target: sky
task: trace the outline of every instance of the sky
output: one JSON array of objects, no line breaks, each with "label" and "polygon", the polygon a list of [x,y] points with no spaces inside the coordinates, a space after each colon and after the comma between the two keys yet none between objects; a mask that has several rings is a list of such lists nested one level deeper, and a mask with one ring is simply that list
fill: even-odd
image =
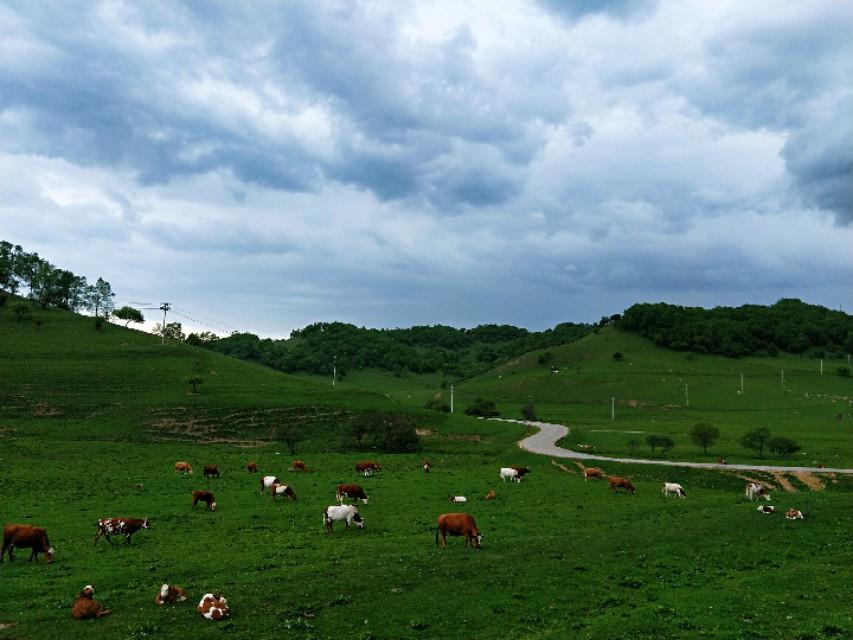
[{"label": "sky", "polygon": [[832,1],[513,0],[202,2],[0,2],[0,237],[91,280],[103,277],[112,284],[118,305],[171,301],[186,329],[242,330],[277,338],[313,322],[340,321],[375,327],[508,323],[539,330],[566,321],[595,321],[640,301],[709,306],[772,303],[787,296],[853,312],[853,3]]}]

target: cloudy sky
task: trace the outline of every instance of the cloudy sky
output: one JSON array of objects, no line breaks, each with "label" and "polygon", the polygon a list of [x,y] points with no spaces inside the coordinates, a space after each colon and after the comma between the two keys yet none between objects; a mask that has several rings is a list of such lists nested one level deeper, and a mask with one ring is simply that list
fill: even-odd
[{"label": "cloudy sky", "polygon": [[784,296],[853,310],[853,3],[813,0],[794,2],[592,0],[341,2],[283,1],[242,3],[0,2],[0,236],[90,279],[102,276],[111,282],[119,303],[170,301],[186,314],[220,326],[280,337],[309,322],[339,320],[371,326],[508,323],[539,329],[564,321],[590,321],[643,300],[702,305],[771,303]]}]

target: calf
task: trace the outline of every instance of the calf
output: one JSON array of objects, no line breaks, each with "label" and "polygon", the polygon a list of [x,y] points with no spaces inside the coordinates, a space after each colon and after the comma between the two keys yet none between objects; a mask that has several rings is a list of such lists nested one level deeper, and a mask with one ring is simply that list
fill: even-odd
[{"label": "calf", "polygon": [[637,494],[637,491],[633,484],[626,478],[615,476],[609,476],[609,489],[614,492],[621,488],[633,494]]},{"label": "calf", "polygon": [[488,493],[484,496],[483,500],[493,500],[496,498],[496,494],[494,490],[490,489],[489,489]]},{"label": "calf", "polygon": [[193,499],[192,504],[192,509],[196,510],[198,502],[204,502],[207,506],[208,510],[215,511],[217,505],[213,494],[210,491],[196,490],[192,492]]},{"label": "calf", "polygon": [[785,517],[790,520],[804,519],[804,516],[801,511],[791,508],[786,511]]},{"label": "calf", "polygon": [[663,496],[667,497],[671,495],[675,495],[677,497],[686,498],[686,493],[681,485],[677,483],[664,482],[661,491]]},{"label": "calf", "polygon": [[262,496],[266,489],[267,489],[273,485],[279,483],[277,476],[268,475],[261,477],[260,482],[260,493]]},{"label": "calf", "polygon": [[185,590],[173,585],[163,583],[155,598],[155,602],[157,605],[170,604],[185,601],[187,598]]},{"label": "calf", "polygon": [[501,468],[499,476],[502,482],[509,481],[521,482],[521,478],[519,476],[517,471],[514,468],[509,467],[505,468]]},{"label": "calf", "polygon": [[381,471],[381,466],[378,462],[372,461],[365,461],[356,463],[355,468],[356,473],[367,477]]},{"label": "calf", "polygon": [[204,468],[203,474],[204,478],[211,477],[219,478],[220,474],[217,465],[207,464]]},{"label": "calf", "polygon": [[428,460],[424,460],[422,464],[422,470],[426,473],[430,473],[431,468],[431,464]]},{"label": "calf", "polygon": [[441,514],[438,518],[438,523],[436,535],[436,544],[439,546],[447,547],[446,536],[464,536],[466,548],[469,544],[476,549],[480,549],[481,542],[483,535],[478,532],[475,522],[472,516],[466,513],[450,513],[446,514]]},{"label": "calf", "polygon": [[229,617],[230,613],[226,598],[216,594],[208,593],[203,596],[197,608],[199,614],[207,620],[218,621]]},{"label": "calf", "polygon": [[257,473],[258,471],[257,465],[256,462],[252,461],[248,463],[247,467],[247,471],[250,473]]},{"label": "calf", "polygon": [[54,550],[49,541],[45,529],[29,525],[9,524],[4,527],[2,549],[0,553],[0,562],[2,562],[7,550],[10,562],[14,560],[13,555],[14,548],[31,548],[30,561],[37,559],[38,553],[44,553],[46,563],[53,563]]},{"label": "calf", "polygon": [[130,544],[133,534],[142,529],[149,529],[150,525],[148,519],[126,518],[103,518],[98,520],[97,525],[98,529],[95,536],[93,544],[96,544],[100,537],[104,536],[113,545],[111,538],[114,535],[124,535],[126,538],[125,543]]},{"label": "calf", "polygon": [[291,486],[275,483],[270,487],[273,500],[280,495],[287,499],[294,501],[297,499],[296,495]]},{"label": "calf", "polygon": [[772,505],[759,505],[756,510],[764,514],[771,514],[775,513],[775,507]]},{"label": "calf", "polygon": [[354,502],[357,500],[361,500],[363,504],[368,504],[368,496],[360,485],[346,483],[344,484],[338,484],[336,492],[336,498],[341,504],[344,498],[351,498]]},{"label": "calf", "polygon": [[590,479],[602,479],[606,476],[600,468],[588,467],[583,470],[584,480],[587,481]]},{"label": "calf", "polygon": [[192,466],[189,462],[183,461],[177,461],[174,466],[176,473],[179,472],[186,474],[188,473],[191,474],[193,473]]},{"label": "calf", "polygon": [[745,496],[751,501],[755,499],[764,499],[768,501],[772,499],[766,487],[760,484],[752,482],[750,482],[746,485],[745,492]]},{"label": "calf", "polygon": [[327,533],[333,532],[333,523],[339,521],[345,521],[345,529],[354,523],[360,529],[364,529],[364,521],[360,515],[357,508],[351,505],[343,505],[339,506],[336,505],[325,508],[323,519],[324,527]]},{"label": "calf", "polygon": [[452,503],[467,503],[467,497],[463,496],[450,496],[449,501]]},{"label": "calf", "polygon": [[81,620],[86,619],[99,618],[110,614],[113,612],[107,609],[93,598],[94,588],[92,585],[86,585],[76,597],[72,607],[72,618]]},{"label": "calf", "polygon": [[294,472],[303,472],[303,473],[307,472],[307,467],[305,462],[300,460],[294,460],[291,464],[290,468],[287,470]]}]

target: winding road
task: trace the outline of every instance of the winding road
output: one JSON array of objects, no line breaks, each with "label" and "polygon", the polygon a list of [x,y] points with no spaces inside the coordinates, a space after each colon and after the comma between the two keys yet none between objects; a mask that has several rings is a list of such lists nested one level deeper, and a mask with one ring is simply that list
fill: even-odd
[{"label": "winding road", "polygon": [[550,423],[499,418],[492,418],[492,420],[530,425],[539,428],[538,432],[519,441],[519,447],[530,452],[558,458],[567,458],[583,460],[610,461],[610,462],[696,468],[703,469],[734,470],[770,472],[791,472],[853,474],[853,468],[830,468],[795,466],[706,463],[697,462],[611,457],[585,453],[559,447],[556,443],[570,432],[569,428],[563,425]]}]

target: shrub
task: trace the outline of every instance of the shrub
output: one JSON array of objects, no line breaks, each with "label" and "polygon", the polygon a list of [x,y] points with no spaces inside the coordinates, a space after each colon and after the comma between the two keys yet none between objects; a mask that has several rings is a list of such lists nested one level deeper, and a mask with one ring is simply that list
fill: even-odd
[{"label": "shrub", "polygon": [[106,321],[106,320],[103,316],[99,316],[94,318],[94,325],[96,330],[99,331],[102,329]]},{"label": "shrub", "polygon": [[536,413],[535,408],[531,400],[521,408],[521,414],[525,420],[530,421],[534,421],[538,420]]},{"label": "shrub", "polygon": [[548,364],[552,359],[552,354],[549,350],[540,354],[537,359],[538,364],[543,365]]},{"label": "shrub", "polygon": [[184,380],[186,383],[192,386],[192,393],[195,394],[198,392],[197,386],[203,383],[204,379],[200,375],[196,374],[185,376]]},{"label": "shrub", "polygon": [[450,407],[448,403],[444,401],[440,394],[436,394],[436,395],[428,399],[425,404],[425,408],[437,411],[445,412],[450,413]]},{"label": "shrub", "polygon": [[740,440],[740,444],[745,448],[752,449],[761,457],[763,457],[763,452],[768,443],[771,438],[771,434],[769,428],[763,427],[745,434]]},{"label": "shrub", "polygon": [[782,457],[795,453],[801,449],[801,446],[794,440],[790,438],[781,436],[777,436],[770,439],[767,443],[767,448],[774,453]]},{"label": "shrub", "polygon": [[464,410],[465,415],[484,417],[496,417],[500,415],[499,411],[496,408],[494,401],[479,396],[473,403]]},{"label": "shrub", "polygon": [[343,443],[345,447],[370,448],[391,453],[407,453],[417,451],[420,443],[416,432],[414,419],[410,416],[381,412],[370,412],[355,417],[343,435]]},{"label": "shrub", "polygon": [[845,366],[839,366],[837,370],[838,375],[844,377],[850,377],[851,375],[851,371],[849,367]]},{"label": "shrub", "polygon": [[11,306],[11,310],[15,315],[18,321],[18,322],[22,322],[30,317],[31,312],[30,307],[27,303],[23,302],[19,302]]},{"label": "shrub", "polygon": [[647,436],[646,441],[651,448],[653,457],[658,446],[663,452],[667,452],[675,446],[675,442],[669,437],[652,434],[652,435]]},{"label": "shrub", "polygon": [[612,355],[612,359],[615,361],[621,361],[625,358],[621,352],[614,352]]}]

